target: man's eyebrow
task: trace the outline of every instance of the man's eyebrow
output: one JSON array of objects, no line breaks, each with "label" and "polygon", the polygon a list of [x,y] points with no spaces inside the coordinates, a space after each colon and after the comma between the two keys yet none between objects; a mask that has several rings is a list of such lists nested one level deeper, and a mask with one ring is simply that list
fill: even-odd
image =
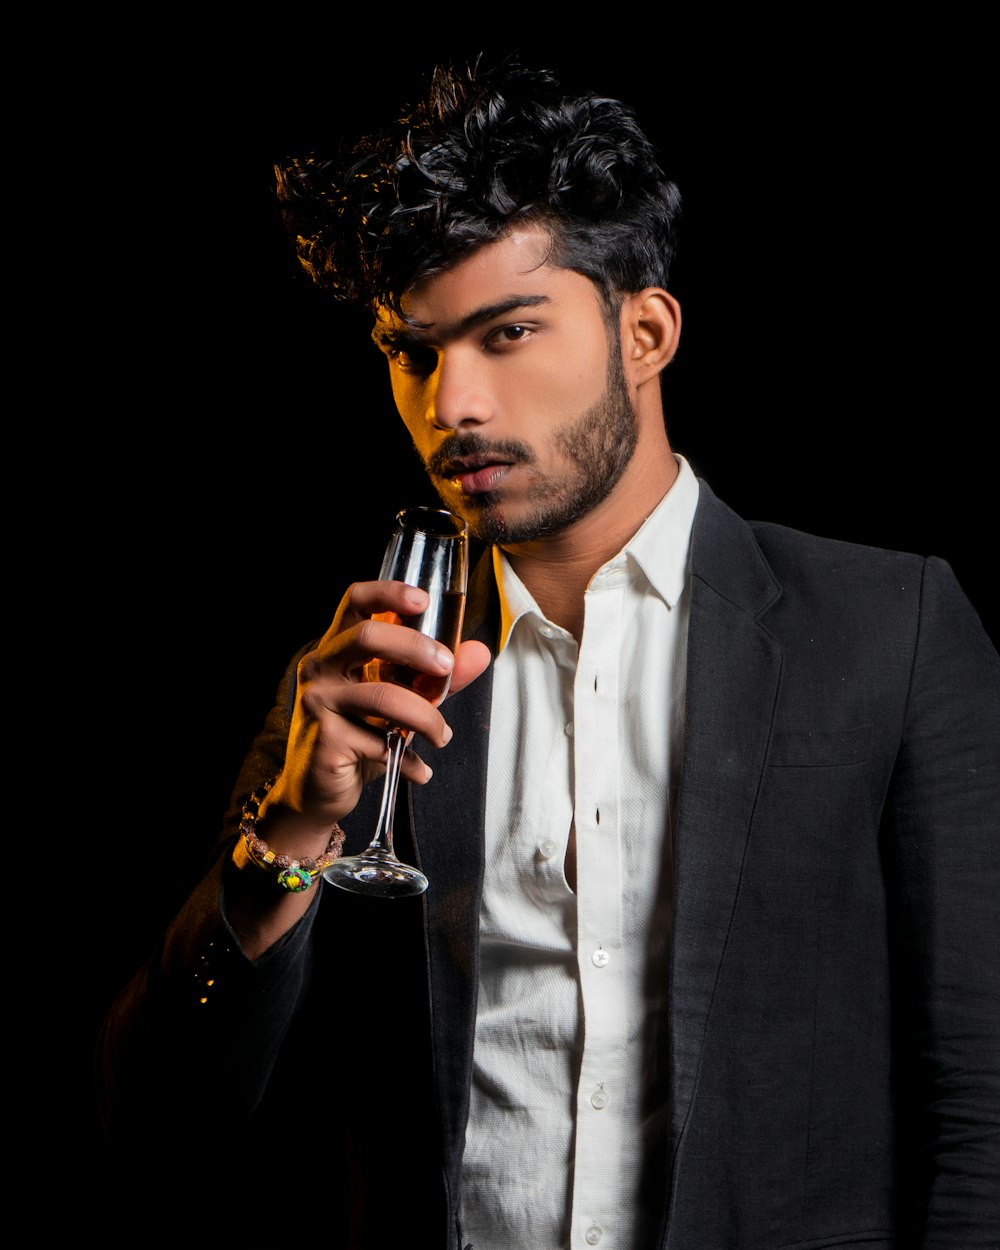
[{"label": "man's eyebrow", "polygon": [[[497,302],[477,308],[452,325],[435,328],[433,323],[405,322],[393,328],[377,321],[372,332],[372,338],[376,345],[424,344],[425,338],[443,342],[461,336],[471,330],[517,310],[537,307],[550,302],[550,297],[543,294],[529,295],[513,295]],[[424,334],[433,329],[433,335]]]}]

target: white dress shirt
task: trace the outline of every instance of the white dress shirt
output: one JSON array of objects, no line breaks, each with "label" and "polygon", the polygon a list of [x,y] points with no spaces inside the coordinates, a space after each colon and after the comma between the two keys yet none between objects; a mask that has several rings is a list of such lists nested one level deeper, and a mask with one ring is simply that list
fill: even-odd
[{"label": "white dress shirt", "polygon": [[[674,486],[623,550],[596,573],[587,588],[582,643],[545,618],[498,548],[493,552],[502,610],[501,648],[495,662],[488,764],[485,885],[481,914],[481,964],[471,1109],[463,1167],[462,1235],[477,1250],[633,1250],[646,1231],[640,1213],[662,1207],[662,1180],[648,1174],[663,1163],[667,1127],[665,1010],[672,892],[672,810],[682,753],[688,604],[687,562],[699,484],[682,458]],[[575,822],[577,893],[570,889],[564,871],[567,842]]]}]

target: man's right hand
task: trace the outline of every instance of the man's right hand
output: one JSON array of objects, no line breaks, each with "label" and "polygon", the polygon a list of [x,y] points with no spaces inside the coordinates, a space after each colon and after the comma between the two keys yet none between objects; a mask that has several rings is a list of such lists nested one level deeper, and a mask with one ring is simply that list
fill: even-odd
[{"label": "man's right hand", "polygon": [[[441,644],[409,627],[372,617],[380,614],[417,615],[427,608],[427,592],[398,582],[377,581],[352,584],[343,598],[331,625],[317,646],[299,661],[295,701],[283,770],[260,805],[257,831],[273,850],[297,858],[318,858],[325,852],[333,825],[355,808],[364,785],[384,772],[387,757],[385,722],[419,733],[434,746],[446,746],[452,732],[440,710],[414,691],[390,683],[365,681],[365,665],[377,657],[436,676],[452,672],[451,693],[460,690],[483,672],[490,661],[489,649],[479,642],[462,643],[456,657]],[[275,888],[263,891],[255,868],[244,886],[233,885],[227,896],[229,918],[249,959],[257,958],[301,917],[318,891],[287,893]],[[432,771],[413,751],[405,751],[401,773],[416,784],[428,781]]]},{"label": "man's right hand", "polygon": [[[385,771],[386,750],[384,726],[387,721],[419,734],[435,746],[443,747],[452,736],[442,711],[411,690],[390,683],[365,681],[365,665],[377,657],[436,676],[452,671],[451,692],[457,692],[485,670],[490,660],[489,649],[479,642],[463,642],[456,657],[445,646],[409,627],[371,618],[378,614],[417,615],[425,609],[429,600],[425,591],[397,582],[357,582],[348,589],[327,632],[316,647],[300,660],[296,697],[283,772],[262,806],[261,820],[288,829],[290,844],[292,830],[322,841],[334,824],[355,808],[364,785]],[[402,775],[418,784],[429,780],[432,770],[411,750],[405,752]]]}]

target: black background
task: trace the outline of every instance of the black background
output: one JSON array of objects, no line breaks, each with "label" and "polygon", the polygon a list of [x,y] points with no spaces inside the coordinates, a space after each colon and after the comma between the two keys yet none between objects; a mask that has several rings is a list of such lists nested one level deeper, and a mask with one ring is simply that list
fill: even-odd
[{"label": "black background", "polygon": [[429,493],[398,420],[365,315],[333,305],[298,269],[272,201],[271,165],[284,154],[351,138],[417,95],[434,61],[515,52],[558,71],[566,83],[632,102],[685,200],[684,226],[672,286],[685,311],[681,348],[664,388],[673,445],[738,513],[836,537],[948,558],[995,639],[1000,622],[994,589],[993,508],[992,270],[985,177],[989,141],[976,31],[813,19],[810,29],[776,20],[722,17],[694,32],[666,14],[644,20],[618,13],[548,38],[522,34],[524,6],[471,29],[438,12],[429,24],[382,10],[319,27],[291,14],[255,29],[167,31],[131,41],[129,52],[85,81],[37,161],[42,170],[60,141],[77,176],[46,202],[61,243],[38,269],[54,351],[36,386],[65,405],[59,432],[40,420],[32,478],[60,523],[37,597],[45,679],[28,697],[41,716],[26,733],[25,756],[49,761],[34,799],[78,836],[60,877],[59,959],[73,958],[70,995],[53,1003],[71,1044],[69,1141],[96,1159],[88,1068],[94,1033],[114,990],[130,975],[190,886],[214,837],[238,766],[292,651],[325,628],[348,581],[373,574],[394,510]]}]

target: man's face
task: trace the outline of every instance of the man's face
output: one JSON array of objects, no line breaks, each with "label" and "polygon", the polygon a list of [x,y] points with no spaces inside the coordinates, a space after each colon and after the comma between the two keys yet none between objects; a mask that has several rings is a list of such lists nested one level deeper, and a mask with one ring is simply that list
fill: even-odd
[{"label": "man's face", "polygon": [[388,359],[395,402],[428,473],[445,505],[466,518],[474,535],[486,541],[510,545],[561,532],[609,495],[632,456],[637,440],[637,422],[624,377],[616,327],[611,343],[597,287],[580,273],[547,265],[548,235],[531,227],[484,246],[449,270],[417,284],[403,299],[405,321],[381,309],[372,336]]}]

